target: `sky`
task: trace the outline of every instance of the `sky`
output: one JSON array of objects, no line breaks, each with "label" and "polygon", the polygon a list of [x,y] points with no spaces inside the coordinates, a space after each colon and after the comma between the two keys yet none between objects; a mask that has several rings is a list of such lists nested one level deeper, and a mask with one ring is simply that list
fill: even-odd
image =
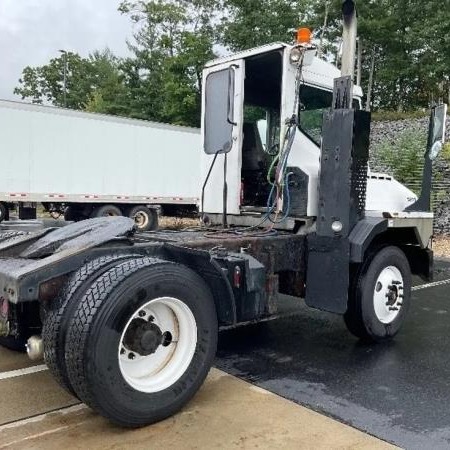
[{"label": "sky", "polygon": [[87,56],[90,52],[108,47],[118,56],[123,56],[127,55],[126,39],[132,36],[132,25],[129,18],[120,14],[117,10],[120,0],[0,0],[0,99],[20,100],[20,97],[14,95],[13,90],[17,85],[23,68],[29,65],[34,66],[42,65],[48,62],[50,58],[59,56],[58,50],[62,49],[78,53],[82,56]]}]

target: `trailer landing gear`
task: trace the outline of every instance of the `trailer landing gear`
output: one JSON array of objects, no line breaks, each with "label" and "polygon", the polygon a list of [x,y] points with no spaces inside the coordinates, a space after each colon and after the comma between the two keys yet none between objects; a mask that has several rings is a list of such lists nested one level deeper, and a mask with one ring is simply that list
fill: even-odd
[{"label": "trailer landing gear", "polygon": [[350,286],[349,292],[348,309],[344,316],[345,323],[351,333],[365,341],[382,341],[394,337],[400,329],[406,317],[410,305],[411,289],[411,272],[408,261],[404,253],[397,247],[389,246],[369,255],[365,262],[358,269]]}]

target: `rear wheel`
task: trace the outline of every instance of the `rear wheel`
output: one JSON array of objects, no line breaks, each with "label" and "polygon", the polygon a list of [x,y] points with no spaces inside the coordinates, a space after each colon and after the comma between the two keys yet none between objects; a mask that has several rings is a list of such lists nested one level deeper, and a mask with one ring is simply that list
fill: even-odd
[{"label": "rear wheel", "polygon": [[138,230],[143,231],[147,231],[156,230],[158,227],[158,215],[156,211],[145,206],[139,205],[130,208],[128,212],[128,217],[134,219]]},{"label": "rear wheel", "polygon": [[389,246],[371,254],[356,272],[349,293],[348,309],[344,316],[345,323],[352,334],[366,341],[382,341],[392,338],[397,334],[404,322],[410,305],[411,289],[411,273],[408,261],[404,253],[397,247]]},{"label": "rear wheel", "polygon": [[137,427],[161,420],[175,413],[195,394],[207,375],[216,351],[218,326],[213,298],[207,286],[199,276],[184,266],[151,258],[126,261],[107,271],[93,283],[79,303],[69,328],[66,343],[66,360],[70,381],[79,398],[105,417],[122,426]]},{"label": "rear wheel", "polygon": [[81,219],[82,215],[79,209],[78,209],[74,206],[67,206],[64,211],[64,220],[67,221],[77,221]]},{"label": "rear wheel", "polygon": [[112,216],[123,216],[122,212],[117,206],[113,205],[104,205],[94,208],[94,209],[91,215],[91,218],[105,217]]},{"label": "rear wheel", "polygon": [[67,284],[58,297],[47,305],[45,318],[42,330],[42,335],[44,350],[44,360],[53,376],[60,385],[70,393],[76,396],[68,378],[65,360],[65,348],[67,327],[78,304],[83,295],[95,279],[102,275],[107,270],[121,261],[136,256],[130,255],[109,255],[101,257],[89,262],[74,272]]}]

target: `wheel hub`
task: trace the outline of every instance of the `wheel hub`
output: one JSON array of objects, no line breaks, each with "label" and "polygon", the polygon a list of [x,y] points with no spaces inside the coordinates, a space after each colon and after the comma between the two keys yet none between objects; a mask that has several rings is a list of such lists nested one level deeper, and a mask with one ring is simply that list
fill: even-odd
[{"label": "wheel hub", "polygon": [[398,315],[403,304],[403,292],[404,288],[403,283],[403,276],[397,267],[389,266],[382,270],[375,285],[374,294],[374,307],[375,313],[380,322],[387,324],[393,322]]},{"label": "wheel hub", "polygon": [[124,344],[130,352],[134,352],[142,356],[146,356],[154,354],[163,341],[163,334],[159,326],[151,322],[148,322],[141,318],[135,318],[130,324],[124,338]]},{"label": "wheel hub", "polygon": [[151,300],[136,309],[125,326],[119,343],[118,358],[120,370],[126,382],[133,388],[141,392],[150,393],[161,391],[174,384],[186,371],[194,356],[197,343],[197,327],[195,317],[190,309],[182,300],[171,297],[159,297]]}]

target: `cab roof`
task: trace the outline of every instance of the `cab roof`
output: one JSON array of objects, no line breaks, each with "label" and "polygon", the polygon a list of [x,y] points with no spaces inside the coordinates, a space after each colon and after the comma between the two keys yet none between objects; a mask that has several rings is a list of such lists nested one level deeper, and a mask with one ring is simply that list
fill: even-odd
[{"label": "cab roof", "polygon": [[[332,91],[334,87],[334,79],[341,76],[340,70],[332,64],[315,56],[310,65],[305,65],[303,69],[303,79],[305,83],[326,89]],[[250,57],[272,52],[278,50],[291,49],[292,45],[280,42],[274,43],[238,52],[231,55],[209,61],[205,66],[205,68],[211,68],[220,64],[230,63],[239,59],[245,59]],[[357,97],[362,97],[363,93],[360,86],[354,86],[354,95]]]}]

